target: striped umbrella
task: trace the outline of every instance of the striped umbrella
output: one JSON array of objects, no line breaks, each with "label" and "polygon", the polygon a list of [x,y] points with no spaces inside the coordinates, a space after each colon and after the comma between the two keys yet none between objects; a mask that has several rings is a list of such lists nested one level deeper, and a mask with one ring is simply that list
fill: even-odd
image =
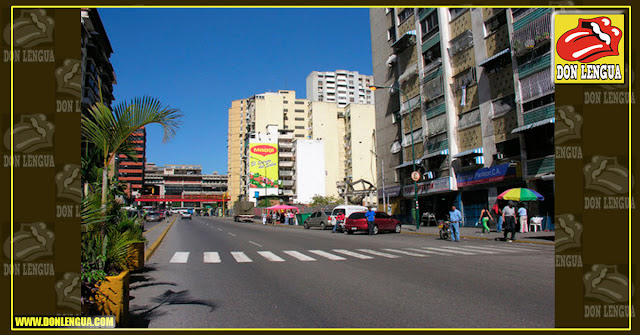
[{"label": "striped umbrella", "polygon": [[525,201],[529,201],[544,200],[544,197],[536,191],[526,188],[514,188],[506,191],[502,193],[498,196],[498,199],[502,200]]}]

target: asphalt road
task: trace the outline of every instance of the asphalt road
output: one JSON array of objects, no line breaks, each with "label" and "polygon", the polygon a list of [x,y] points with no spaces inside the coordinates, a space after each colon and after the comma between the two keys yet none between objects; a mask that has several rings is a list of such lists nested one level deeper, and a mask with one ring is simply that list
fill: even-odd
[{"label": "asphalt road", "polygon": [[475,240],[457,243],[439,240],[432,236],[384,233],[375,236],[336,234],[326,231],[234,222],[230,220],[210,217],[195,217],[191,220],[178,219],[148,263],[145,272],[131,275],[131,327],[172,328],[519,328],[554,327],[554,246]]}]

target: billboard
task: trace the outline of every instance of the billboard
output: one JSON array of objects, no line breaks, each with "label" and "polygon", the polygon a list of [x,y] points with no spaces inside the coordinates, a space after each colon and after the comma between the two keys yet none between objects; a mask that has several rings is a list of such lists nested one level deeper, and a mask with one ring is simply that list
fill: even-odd
[{"label": "billboard", "polygon": [[249,147],[250,155],[249,165],[250,179],[250,188],[278,188],[278,147],[277,143],[250,143]]}]

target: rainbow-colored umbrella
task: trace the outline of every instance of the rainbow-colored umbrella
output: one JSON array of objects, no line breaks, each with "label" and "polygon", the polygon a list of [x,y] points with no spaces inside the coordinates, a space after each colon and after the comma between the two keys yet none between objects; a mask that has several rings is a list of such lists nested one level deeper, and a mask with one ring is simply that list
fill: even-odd
[{"label": "rainbow-colored umbrella", "polygon": [[536,191],[526,188],[514,188],[506,191],[502,193],[498,196],[498,199],[502,200],[525,201],[529,201],[544,200],[544,197]]}]

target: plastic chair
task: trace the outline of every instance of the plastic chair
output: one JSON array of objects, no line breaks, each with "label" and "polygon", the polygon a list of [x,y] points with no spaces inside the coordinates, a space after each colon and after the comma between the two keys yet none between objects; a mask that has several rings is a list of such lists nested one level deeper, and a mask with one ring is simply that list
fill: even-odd
[{"label": "plastic chair", "polygon": [[533,226],[533,231],[536,232],[540,230],[541,232],[542,228],[542,223],[544,219],[543,217],[533,217],[530,219],[529,230],[530,231],[531,231]]}]

